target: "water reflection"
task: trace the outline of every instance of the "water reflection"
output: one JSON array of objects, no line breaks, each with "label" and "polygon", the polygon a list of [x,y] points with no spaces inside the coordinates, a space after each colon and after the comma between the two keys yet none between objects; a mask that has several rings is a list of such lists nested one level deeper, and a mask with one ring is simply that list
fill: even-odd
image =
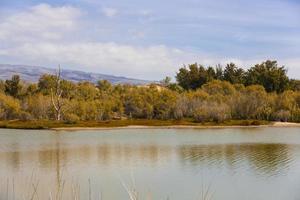
[{"label": "water reflection", "polygon": [[284,170],[287,170],[292,161],[292,157],[289,152],[290,150],[290,146],[285,144],[226,144],[224,145],[188,145],[180,146],[177,151],[183,165],[190,164],[196,166],[198,165],[212,167],[226,167],[227,164],[229,168],[235,170],[241,168],[245,168],[250,167],[250,170],[258,174],[258,175],[273,176],[285,173]]},{"label": "water reflection", "polygon": [[[299,130],[296,130],[290,134],[278,134],[275,138],[273,131],[249,132],[237,129],[223,133],[214,130],[200,132],[185,130],[184,134],[180,131],[164,130],[169,132],[164,134],[157,130],[146,133],[134,133],[121,130],[114,134],[97,133],[89,134],[85,132],[76,134],[33,134],[29,136],[22,134],[0,136],[0,199],[23,199],[22,195],[32,195],[33,189],[33,184],[38,184],[39,199],[49,199],[49,190],[54,194],[58,191],[64,191],[66,199],[72,192],[73,184],[80,183],[80,194],[84,200],[89,190],[89,177],[93,185],[92,191],[97,192],[101,189],[106,197],[105,199],[121,199],[126,196],[126,192],[120,183],[119,175],[125,179],[131,179],[131,170],[133,170],[140,191],[145,193],[152,191],[153,196],[157,194],[156,199],[162,199],[170,194],[174,195],[172,199],[195,199],[191,194],[197,195],[199,191],[199,185],[203,184],[203,175],[208,179],[206,183],[210,185],[210,178],[216,178],[213,184],[216,195],[230,199],[241,199],[246,192],[256,195],[252,199],[291,199],[292,192],[299,183],[300,174],[298,170],[300,159],[300,144],[294,141],[300,141]],[[11,192],[15,189],[21,194],[20,198],[6,198],[7,178],[10,178],[9,187]],[[16,182],[13,188],[12,179]],[[279,191],[275,189],[285,187]],[[31,182],[33,173],[35,177]],[[234,198],[239,194],[239,198]]]},{"label": "water reflection", "polygon": [[[87,166],[96,165],[107,168],[115,166],[127,166],[140,164],[153,166],[154,167],[171,161],[174,157],[178,157],[181,165],[185,168],[198,167],[221,167],[230,169],[235,171],[240,168],[248,168],[259,175],[272,176],[285,173],[284,170],[287,170],[293,159],[290,153],[291,145],[281,144],[233,144],[211,145],[179,145],[176,147],[151,144],[150,145],[126,144],[111,144],[85,145],[66,148],[58,142],[50,148],[33,151],[24,151],[0,152],[1,166],[5,165],[7,169],[16,171],[22,167],[21,164],[26,165],[35,165],[39,162],[39,168],[46,170],[51,170],[56,169],[56,171],[67,166]],[[19,144],[11,144],[16,146]]]},{"label": "water reflection", "polygon": [[172,146],[140,145],[125,145],[105,144],[101,144],[94,146],[85,145],[78,147],[67,148],[61,147],[59,143],[54,148],[48,149],[42,149],[35,151],[22,151],[0,152],[1,165],[4,165],[8,169],[18,170],[23,165],[39,164],[39,167],[43,169],[51,169],[59,167],[77,165],[88,165],[88,163],[95,165],[95,163],[105,167],[115,165],[116,161],[125,165],[131,162],[147,163],[154,166],[158,164],[158,162],[166,162],[171,157],[172,151]]}]

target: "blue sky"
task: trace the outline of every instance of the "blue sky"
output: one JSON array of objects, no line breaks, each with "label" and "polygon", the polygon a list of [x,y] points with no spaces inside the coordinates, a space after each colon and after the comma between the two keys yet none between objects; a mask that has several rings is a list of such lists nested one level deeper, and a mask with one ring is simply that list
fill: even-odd
[{"label": "blue sky", "polygon": [[246,68],[267,59],[275,59],[288,68],[290,77],[300,78],[300,1],[292,0],[217,0],[213,1],[197,0],[153,0],[149,1],[141,0],[53,0],[44,1],[35,0],[0,0],[0,59],[2,63],[38,65],[54,67],[60,64],[65,68],[74,69],[146,79],[162,79],[165,75],[173,76],[179,67],[186,63],[198,62],[207,65],[224,64],[231,61],[235,62],[240,66]]}]

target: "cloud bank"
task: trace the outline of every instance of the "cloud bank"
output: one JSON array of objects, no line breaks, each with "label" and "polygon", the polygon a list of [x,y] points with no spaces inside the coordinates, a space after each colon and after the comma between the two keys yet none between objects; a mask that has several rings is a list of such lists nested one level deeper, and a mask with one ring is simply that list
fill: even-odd
[{"label": "cloud bank", "polygon": [[[249,66],[268,58],[270,58],[264,55],[260,56],[254,56],[245,59],[243,56],[235,57],[214,53],[205,53],[200,50],[179,45],[165,44],[162,42],[144,42],[149,36],[146,30],[138,30],[142,27],[131,27],[129,24],[127,33],[117,32],[119,38],[112,40],[109,35],[112,37],[117,33],[108,31],[106,36],[97,38],[93,33],[98,31],[98,25],[104,30],[111,30],[110,28],[114,24],[108,24],[106,20],[121,20],[117,18],[122,14],[118,9],[111,7],[102,7],[100,10],[102,15],[91,21],[87,12],[81,8],[69,5],[55,6],[47,4],[39,4],[5,16],[0,16],[0,57],[2,61],[14,64],[29,64],[55,67],[59,64],[66,68],[76,69],[145,79],[162,79],[165,75],[173,76],[179,67],[186,63],[196,62],[207,65],[224,64],[228,62],[234,61],[238,63],[242,66]],[[300,74],[299,64],[300,59],[294,58],[282,58],[279,63],[288,65],[290,74],[299,78]],[[151,23],[157,19],[153,18],[153,12],[145,9],[136,12],[140,19],[140,23]],[[250,36],[243,34],[236,34],[235,37],[241,41],[246,40]],[[220,16],[209,16],[212,18],[217,18]],[[131,34],[131,37],[125,34]],[[268,40],[273,39],[270,36]],[[132,41],[126,38],[132,38]],[[172,37],[171,31],[169,36]]]}]

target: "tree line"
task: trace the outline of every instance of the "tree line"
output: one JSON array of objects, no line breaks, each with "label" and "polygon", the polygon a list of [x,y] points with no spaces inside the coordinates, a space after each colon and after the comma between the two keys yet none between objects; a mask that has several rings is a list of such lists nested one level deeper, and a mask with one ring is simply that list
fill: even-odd
[{"label": "tree line", "polygon": [[227,81],[233,84],[242,84],[246,86],[253,85],[262,85],[267,92],[275,92],[279,93],[284,91],[288,89],[293,89],[291,90],[299,89],[299,80],[288,79],[286,67],[282,66],[278,66],[277,61],[272,61],[268,60],[260,64],[257,64],[246,71],[242,68],[238,67],[233,63],[227,64],[224,69],[219,65],[215,67],[205,67],[202,65],[198,65],[197,63],[182,67],[177,74],[176,78],[178,83],[182,88],[187,89],[192,89],[194,90],[209,82],[213,80],[218,80]]},{"label": "tree line", "polygon": [[89,82],[73,82],[61,79],[60,69],[56,75],[46,74],[42,75],[37,83],[24,83],[17,74],[8,80],[0,81],[0,120],[61,120],[69,122],[86,121],[97,121],[117,119],[159,119],[163,120],[172,119],[191,119],[197,122],[205,122],[209,121],[220,122],[233,119],[239,120],[244,119],[289,121],[300,122],[300,94],[299,81],[288,79],[285,67],[279,67],[275,61],[267,61],[245,71],[232,63],[223,68],[219,66],[215,68],[192,64],[179,69],[176,77],[177,83],[172,83],[170,78],[166,78],[159,84],[152,84],[144,86],[122,84],[114,85],[103,79],[96,84]]}]

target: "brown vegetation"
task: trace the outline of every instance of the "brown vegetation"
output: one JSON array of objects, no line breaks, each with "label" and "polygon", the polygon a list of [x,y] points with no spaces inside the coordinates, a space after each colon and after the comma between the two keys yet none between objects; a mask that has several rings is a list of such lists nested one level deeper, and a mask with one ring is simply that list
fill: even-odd
[{"label": "brown vegetation", "polygon": [[[20,78],[16,75],[10,80],[0,81],[0,113],[1,127],[17,127],[40,128],[70,126],[90,126],[94,127],[136,125],[189,125],[197,123],[229,124],[238,120],[244,124],[244,120],[265,121],[283,121],[300,122],[300,92],[295,85],[297,81],[287,79],[285,74],[286,70],[281,67],[277,67],[276,62],[267,61],[250,69],[247,73],[231,64],[224,69],[218,68],[206,68],[195,66],[190,67],[190,71],[186,69],[181,69],[177,76],[178,83],[171,83],[169,78],[165,79],[158,88],[157,84],[144,87],[129,85],[112,85],[106,81],[100,81],[96,84],[85,82],[76,83],[60,79],[60,72],[56,75],[43,75],[37,83],[26,84],[21,82]],[[245,76],[257,81],[252,84],[247,83]],[[180,86],[186,86],[185,90]],[[21,121],[30,121],[25,123]],[[51,121],[56,120],[61,122]]]}]

